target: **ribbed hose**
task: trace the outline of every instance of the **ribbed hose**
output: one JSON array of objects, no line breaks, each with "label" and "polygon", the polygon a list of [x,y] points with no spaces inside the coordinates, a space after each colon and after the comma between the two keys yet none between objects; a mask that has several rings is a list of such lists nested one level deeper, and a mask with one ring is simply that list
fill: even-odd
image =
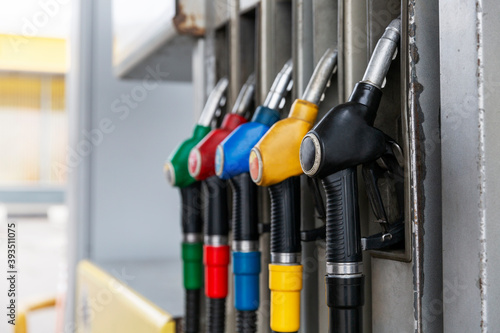
[{"label": "ribbed hose", "polygon": [[221,333],[225,331],[225,306],[226,298],[207,298],[207,328],[206,333]]},{"label": "ribbed hose", "polygon": [[181,215],[182,219],[182,233],[193,233],[198,234],[202,233],[203,229],[203,223],[201,209],[202,209],[201,198],[201,182],[196,182],[188,186],[180,189],[181,194],[182,206],[182,211]]},{"label": "ribbed hose", "polygon": [[[326,177],[322,180],[326,196],[326,227],[327,264],[337,264],[361,262],[362,258],[357,186],[356,167],[343,170]],[[326,280],[327,305],[329,306],[329,333],[362,333],[362,307],[364,303],[364,277],[361,273],[355,274],[340,273],[328,274]]]},{"label": "ribbed hose", "polygon": [[233,240],[237,241],[244,240],[256,241],[259,239],[258,224],[257,190],[257,186],[251,179],[249,173],[244,173],[234,177],[229,181],[232,188],[233,198],[233,209],[232,222]]},{"label": "ribbed hose", "polygon": [[201,289],[196,289],[194,290],[185,290],[185,307],[184,330],[185,333],[198,333],[200,330],[199,324],[200,318],[200,303]]},{"label": "ribbed hose", "polygon": [[283,206],[281,202],[281,198],[283,190],[281,185],[283,184],[279,183],[269,187],[270,200],[271,204],[271,227],[270,252],[279,252],[283,246],[283,224],[279,222],[283,220],[284,213],[283,210]]},{"label": "ribbed hose", "polygon": [[237,311],[236,318],[236,332],[241,333],[253,333],[257,332],[257,312],[255,311]]},{"label": "ribbed hose", "polygon": [[227,236],[229,231],[229,226],[227,214],[227,195],[226,182],[218,177],[216,175],[208,178],[204,181],[203,194],[205,199],[204,219],[205,235],[208,236],[216,235]]},{"label": "ribbed hose", "polygon": [[[182,230],[184,234],[194,233],[195,234],[201,234],[203,226],[201,210],[201,182],[196,182],[191,185],[181,189],[182,211]],[[201,289],[185,289],[185,305],[184,332],[189,333],[195,333],[199,332],[200,324],[200,313]],[[195,249],[197,244],[183,244],[184,277],[184,286],[190,288],[201,285],[202,278],[201,259],[200,257],[198,266],[193,261],[193,253],[196,257]],[[199,247],[199,255],[201,256],[201,244]]]},{"label": "ribbed hose", "polygon": [[271,203],[271,243],[270,247],[271,253],[301,253],[300,228],[300,181],[299,177],[292,177],[282,182],[269,187]]}]

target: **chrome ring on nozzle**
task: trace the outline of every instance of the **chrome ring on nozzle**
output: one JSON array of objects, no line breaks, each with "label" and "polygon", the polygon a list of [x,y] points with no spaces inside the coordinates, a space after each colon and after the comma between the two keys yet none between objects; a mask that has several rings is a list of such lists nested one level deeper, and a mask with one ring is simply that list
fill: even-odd
[{"label": "chrome ring on nozzle", "polygon": [[252,102],[254,97],[255,87],[255,75],[252,73],[248,78],[244,85],[242,87],[238,95],[232,110],[231,113],[236,114],[243,116],[248,110]]},{"label": "chrome ring on nozzle", "polygon": [[223,100],[225,93],[229,83],[228,79],[226,77],[222,77],[218,82],[212,91],[209,96],[199,119],[198,124],[202,126],[209,127],[212,120],[216,112],[219,108],[222,100]]},{"label": "chrome ring on nozzle", "polygon": [[318,105],[326,89],[329,85],[332,76],[335,72],[337,67],[337,62],[338,54],[337,50],[331,49],[329,47],[319,61],[315,68],[310,80],[302,96],[302,99],[315,104]]},{"label": "chrome ring on nozzle", "polygon": [[286,95],[289,90],[290,83],[292,79],[292,75],[293,63],[290,58],[285,64],[281,70],[277,75],[265,100],[263,106],[276,110],[278,109],[283,99]]},{"label": "chrome ring on nozzle", "polygon": [[361,82],[367,83],[375,86],[380,89],[383,87],[383,84],[391,63],[397,50],[399,44],[401,25],[401,21],[399,17],[390,23],[382,36],[379,40],[374,50]]}]

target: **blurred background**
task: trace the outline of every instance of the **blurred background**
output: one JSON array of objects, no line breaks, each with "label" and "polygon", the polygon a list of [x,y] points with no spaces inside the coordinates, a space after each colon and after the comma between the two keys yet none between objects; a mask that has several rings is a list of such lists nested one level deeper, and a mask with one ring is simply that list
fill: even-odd
[{"label": "blurred background", "polygon": [[[67,221],[66,193],[68,175],[57,168],[65,163],[68,146],[68,113],[66,99],[66,78],[69,68],[68,41],[70,36],[71,4],[51,8],[36,0],[10,1],[1,0],[0,5],[0,148],[2,155],[0,165],[0,214],[3,224],[8,220],[18,221],[19,285],[18,302],[30,302],[53,297],[58,294],[58,287],[63,288],[66,267]],[[37,332],[54,332],[56,324],[55,309],[36,313],[30,319],[31,327],[37,327]],[[6,228],[2,225],[0,235],[5,238]],[[6,328],[1,332],[9,332],[13,328]]]},{"label": "blurred background", "polygon": [[[7,222],[17,222],[18,303],[20,309],[40,301],[58,299],[57,306],[34,312],[28,318],[29,333],[68,332],[75,330],[62,330],[63,315],[70,323],[74,314],[74,285],[77,263],[85,257],[116,275],[146,296],[175,315],[181,315],[182,303],[163,304],[172,290],[182,291],[180,277],[175,273],[180,267],[179,193],[166,184],[162,170],[164,162],[179,140],[190,134],[194,118],[192,84],[186,79],[169,82],[152,78],[148,90],[144,90],[145,74],[158,70],[168,76],[169,68],[134,62],[136,74],[126,79],[115,71],[123,62],[130,72],[128,60],[139,42],[165,28],[161,22],[170,22],[174,14],[175,2],[154,0],[132,1],[23,0],[19,1],[0,0],[0,7],[0,176],[0,267],[5,267]],[[163,274],[171,287],[163,290],[151,287],[151,280],[159,274]],[[0,323],[0,332],[11,332],[13,328],[2,319]],[[0,290],[7,290],[7,282],[1,277]]]}]

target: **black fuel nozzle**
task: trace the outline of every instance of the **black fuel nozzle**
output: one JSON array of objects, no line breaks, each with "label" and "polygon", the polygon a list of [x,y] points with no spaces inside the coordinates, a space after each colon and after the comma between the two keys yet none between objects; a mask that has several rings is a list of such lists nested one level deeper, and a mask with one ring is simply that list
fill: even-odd
[{"label": "black fuel nozzle", "polygon": [[[330,333],[356,333],[362,331],[362,307],[364,303],[364,276],[362,270],[362,247],[358,205],[357,166],[364,164],[368,166],[373,162],[382,157],[387,150],[387,139],[384,133],[373,127],[382,94],[381,89],[399,43],[400,29],[401,22],[399,18],[391,22],[376,46],[362,81],[356,85],[347,103],[337,106],[328,112],[325,116],[303,139],[300,150],[300,160],[302,169],[308,176],[321,178],[326,196],[326,262],[326,280],[327,304],[330,308]],[[375,188],[373,192],[374,201],[379,200]],[[378,205],[376,213],[386,214]]]}]

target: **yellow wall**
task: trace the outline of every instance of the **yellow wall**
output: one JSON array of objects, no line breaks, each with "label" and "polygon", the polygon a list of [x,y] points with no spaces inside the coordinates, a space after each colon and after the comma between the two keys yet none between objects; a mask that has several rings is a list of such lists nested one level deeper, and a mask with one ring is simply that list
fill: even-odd
[{"label": "yellow wall", "polygon": [[61,39],[0,35],[0,151],[4,153],[3,161],[0,165],[0,185],[12,184],[61,183],[65,182],[65,176],[52,167],[57,164],[64,164],[66,156],[68,131],[65,98],[65,74],[67,70],[67,58],[66,41]]},{"label": "yellow wall", "polygon": [[0,34],[0,71],[13,71],[43,73],[58,74],[62,74],[66,73],[68,68],[66,44],[66,40],[54,38],[30,37]]}]

